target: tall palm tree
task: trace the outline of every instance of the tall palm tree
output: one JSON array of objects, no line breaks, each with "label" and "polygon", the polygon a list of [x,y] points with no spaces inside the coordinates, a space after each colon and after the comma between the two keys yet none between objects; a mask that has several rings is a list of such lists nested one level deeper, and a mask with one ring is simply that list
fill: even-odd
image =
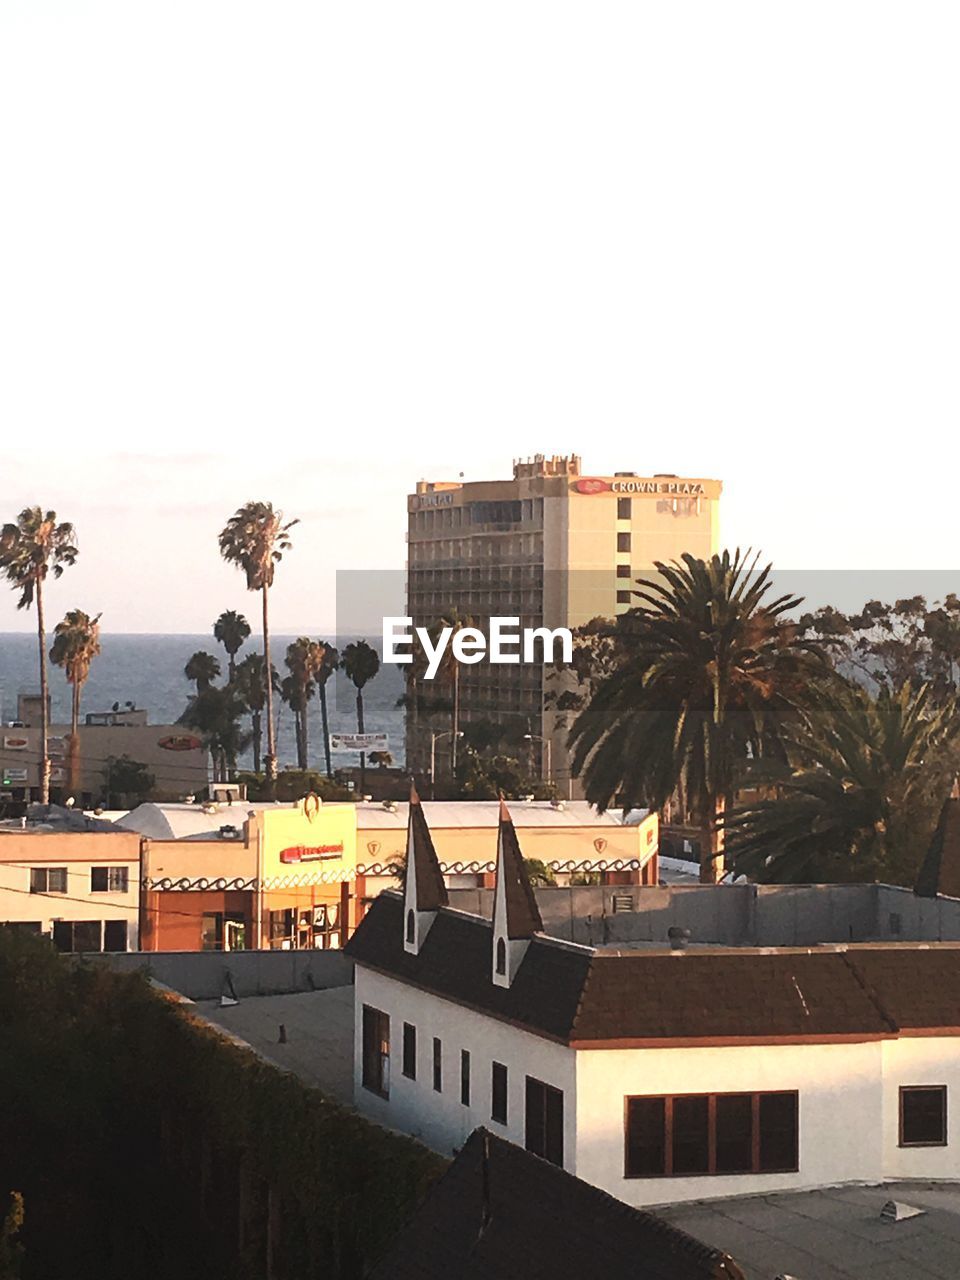
[{"label": "tall palm tree", "polygon": [[297,767],[302,771],[307,769],[307,753],[305,737],[306,707],[309,696],[309,687],[297,675],[289,674],[280,681],[280,692],[282,701],[291,708],[294,716],[295,739],[297,754]]},{"label": "tall palm tree", "polygon": [[249,623],[242,614],[233,610],[226,610],[218,617],[213,626],[214,637],[226,650],[228,657],[228,682],[232,684],[235,677],[237,654],[252,632]]},{"label": "tall palm tree", "polygon": [[251,736],[241,729],[240,720],[245,707],[232,686],[221,687],[207,686],[191,698],[178,722],[199,732],[212,758],[215,780],[225,781],[235,773],[237,757],[248,745]]},{"label": "tall palm tree", "polygon": [[474,628],[476,624],[472,618],[461,615],[457,609],[452,609],[439,620],[430,630],[432,643],[436,647],[437,639],[444,628],[450,628],[450,635],[435,677],[451,686],[451,724],[450,767],[452,776],[456,774],[460,718],[460,663],[454,655],[453,642],[457,635],[466,628]]},{"label": "tall palm tree", "polygon": [[268,604],[269,588],[273,584],[276,566],[292,545],[288,531],[298,523],[296,519],[284,522],[283,512],[275,511],[271,503],[251,502],[239,508],[229,520],[218,537],[222,558],[244,570],[248,590],[261,592],[262,602],[263,647],[267,735],[267,753],[265,761],[268,784],[274,784],[277,776],[276,733],[273,717],[273,688],[266,674],[271,671]]},{"label": "tall palm tree", "polygon": [[[364,733],[363,689],[368,681],[375,677],[380,667],[380,659],[375,650],[364,640],[360,639],[347,645],[340,660],[340,665],[357,690],[356,703],[358,733]],[[365,790],[365,752],[360,752],[360,791],[362,795]]]},{"label": "tall palm tree", "polygon": [[57,521],[56,513],[33,506],[21,511],[15,523],[6,523],[0,531],[0,572],[20,594],[17,609],[28,608],[36,602],[41,702],[40,782],[40,799],[43,804],[49,803],[50,780],[48,690],[46,642],[44,611],[43,586],[49,574],[58,579],[66,568],[74,564],[78,554],[75,531],[71,524]]},{"label": "tall palm tree", "polygon": [[328,778],[332,778],[332,771],[326,683],[339,667],[339,654],[336,648],[323,641],[318,641],[317,645],[322,652],[319,662],[314,671],[314,679],[317,686],[321,715],[321,725],[323,741],[326,773]]},{"label": "tall palm tree", "polygon": [[220,676],[221,672],[220,664],[216,657],[204,651],[196,651],[188,660],[184,668],[184,673],[188,680],[195,682],[198,695],[210,688],[212,682]]},{"label": "tall palm tree", "polygon": [[307,637],[300,637],[288,646],[285,661],[291,676],[300,689],[296,699],[298,710],[298,750],[299,768],[308,769],[308,716],[309,704],[317,688],[317,678],[324,671],[326,663],[326,646]]},{"label": "tall palm tree", "polygon": [[895,691],[882,685],[875,696],[861,686],[837,677],[822,688],[812,714],[795,725],[787,743],[792,766],[774,789],[776,794],[736,809],[725,820],[728,853],[737,873],[767,882],[885,882],[913,884],[943,798],[960,761],[960,719],[955,702],[937,706],[931,683],[913,688],[908,682]]},{"label": "tall palm tree", "polygon": [[[266,688],[265,667],[261,653],[252,653],[237,664],[234,681],[231,686],[251,716],[251,738],[254,762],[254,772],[259,773],[261,765],[262,725],[263,713],[266,701]],[[279,678],[275,668],[272,672],[271,684],[274,691],[279,690]]]},{"label": "tall palm tree", "polygon": [[82,688],[88,676],[93,658],[100,654],[99,627],[100,614],[92,618],[84,611],[77,609],[68,611],[55,628],[53,644],[49,652],[50,659],[63,670],[72,690],[70,748],[69,757],[69,787],[74,796],[80,787],[80,761],[79,718]]},{"label": "tall palm tree", "polygon": [[571,729],[574,771],[583,772],[587,799],[603,810],[619,795],[624,805],[661,807],[676,793],[701,824],[701,880],[713,883],[723,875],[723,833],[720,821],[751,761],[779,748],[781,732],[810,694],[810,683],[827,668],[812,644],[801,639],[785,615],[801,601],[784,595],[770,600],[770,565],[758,571],[757,561],[725,552],[706,561],[684,554],[682,561],[656,565],[658,579],[639,582],[639,605],[624,622],[626,654],[618,668],[600,682]]}]

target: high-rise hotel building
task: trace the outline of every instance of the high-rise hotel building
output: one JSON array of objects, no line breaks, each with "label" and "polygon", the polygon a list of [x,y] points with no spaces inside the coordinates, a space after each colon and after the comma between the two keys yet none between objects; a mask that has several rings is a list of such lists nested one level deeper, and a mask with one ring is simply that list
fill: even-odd
[{"label": "high-rise hotel building", "polygon": [[[518,617],[521,627],[577,627],[597,617],[612,618],[635,604],[631,591],[637,577],[657,562],[675,560],[685,551],[704,558],[718,549],[719,480],[620,471],[611,476],[582,475],[579,456],[539,456],[514,463],[512,479],[476,482],[420,481],[408,499],[408,545],[407,610],[416,626],[430,626],[454,610],[483,630],[490,616]],[[570,793],[565,718],[553,709],[550,691],[557,678],[552,669],[530,664],[494,665],[485,662],[460,667],[460,725],[484,721],[530,733],[540,744],[542,769],[551,773],[562,795]],[[428,770],[431,732],[450,726],[448,721],[409,712],[407,726],[407,762],[414,770]],[[448,738],[442,755],[437,747],[438,761],[449,756]]]}]

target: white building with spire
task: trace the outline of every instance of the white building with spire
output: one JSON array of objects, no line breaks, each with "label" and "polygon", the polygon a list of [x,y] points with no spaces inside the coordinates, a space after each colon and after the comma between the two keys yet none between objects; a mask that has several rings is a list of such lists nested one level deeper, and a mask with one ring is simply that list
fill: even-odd
[{"label": "white building with spire", "polygon": [[384,1126],[408,1132],[444,1154],[456,1152],[481,1125],[637,1207],[724,1196],[755,1195],[860,1182],[960,1178],[960,945],[855,944],[802,948],[714,948],[620,952],[578,946],[545,936],[510,815],[501,805],[493,921],[451,908],[423,810],[414,794],[410,804],[403,892],[385,891],[376,899],[345,950],[355,961],[355,1101],[361,1111]]}]

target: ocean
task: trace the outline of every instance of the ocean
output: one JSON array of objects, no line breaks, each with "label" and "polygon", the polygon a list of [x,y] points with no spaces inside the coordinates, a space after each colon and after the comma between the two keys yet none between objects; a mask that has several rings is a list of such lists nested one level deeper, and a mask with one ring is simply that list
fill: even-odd
[{"label": "ocean", "polygon": [[[81,713],[110,710],[115,702],[146,709],[152,724],[173,724],[181,714],[194,687],[182,672],[191,654],[201,649],[217,657],[225,674],[228,657],[210,635],[139,635],[105,634],[101,636],[101,655],[94,660],[83,693]],[[39,690],[37,636],[27,633],[0,633],[0,724],[16,719],[17,693]],[[398,764],[403,762],[403,713],[396,703],[404,691],[400,667],[385,664],[364,689],[365,730],[389,734],[389,750]],[[327,684],[330,731],[356,732],[355,689],[343,673],[336,673]],[[280,767],[297,766],[293,712],[275,696],[275,716],[279,715],[278,752]],[[71,691],[60,669],[48,663],[53,723],[70,724]],[[314,697],[309,710],[309,767],[324,767],[319,702]],[[271,636],[271,655],[281,677],[286,673],[282,660],[287,646],[296,636]],[[353,752],[333,755],[333,767],[359,764],[359,757]],[[238,659],[260,649],[253,636],[239,653]],[[253,767],[249,751],[240,761],[241,767]],[[353,637],[346,637],[337,646],[341,649]]]}]

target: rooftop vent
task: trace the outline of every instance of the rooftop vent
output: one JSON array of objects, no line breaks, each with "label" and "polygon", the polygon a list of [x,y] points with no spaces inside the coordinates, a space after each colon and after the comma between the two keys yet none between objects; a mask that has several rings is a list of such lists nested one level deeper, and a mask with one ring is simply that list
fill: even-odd
[{"label": "rooftop vent", "polygon": [[382,802],[382,807],[388,812],[393,813],[397,812],[398,806],[395,800],[388,799]]},{"label": "rooftop vent", "polygon": [[880,1217],[888,1221],[901,1221],[925,1214],[926,1210],[899,1201],[889,1200],[882,1206]]},{"label": "rooftop vent", "polygon": [[671,949],[675,951],[680,951],[685,950],[690,938],[691,934],[689,929],[678,926],[672,926],[668,929],[667,934]]},{"label": "rooftop vent", "polygon": [[613,473],[615,477],[636,477],[637,473],[634,471],[617,471]]},{"label": "rooftop vent", "polygon": [[235,840],[240,838],[241,832],[237,826],[229,824],[224,824],[219,829],[219,835],[221,839],[230,840]]},{"label": "rooftop vent", "polygon": [[566,806],[565,801],[561,798],[556,798],[556,797],[551,800],[551,804],[553,808],[559,811],[565,811]]}]

